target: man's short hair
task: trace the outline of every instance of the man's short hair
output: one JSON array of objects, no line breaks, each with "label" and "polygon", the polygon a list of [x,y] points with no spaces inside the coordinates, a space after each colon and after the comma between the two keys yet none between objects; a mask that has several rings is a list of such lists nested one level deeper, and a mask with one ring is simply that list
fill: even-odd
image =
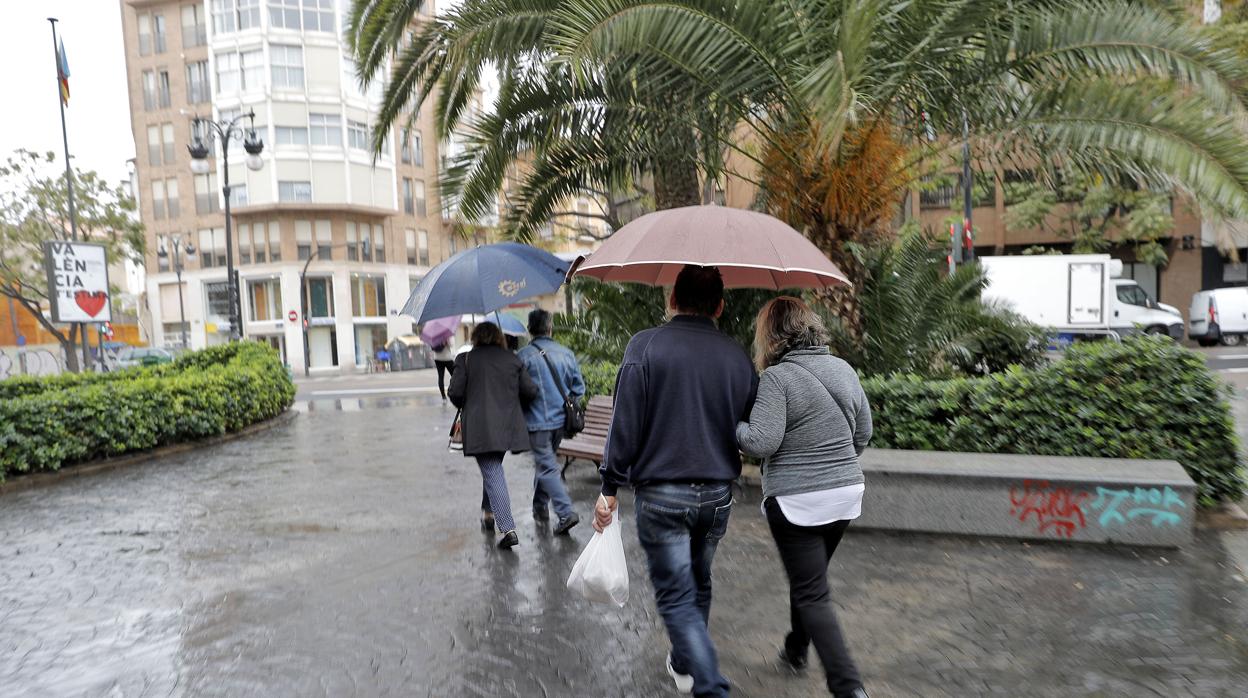
[{"label": "man's short hair", "polygon": [[676,280],[673,294],[675,307],[679,311],[711,317],[718,311],[723,298],[724,284],[720,270],[716,267],[707,267],[692,265],[686,265],[679,274]]},{"label": "man's short hair", "polygon": [[531,311],[528,316],[528,331],[531,336],[548,336],[552,334],[553,326],[552,314],[545,310],[539,308]]}]

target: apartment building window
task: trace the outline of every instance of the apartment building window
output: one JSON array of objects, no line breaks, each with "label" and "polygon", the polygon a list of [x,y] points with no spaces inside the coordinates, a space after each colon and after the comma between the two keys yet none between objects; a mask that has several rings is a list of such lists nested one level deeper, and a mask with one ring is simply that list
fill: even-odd
[{"label": "apartment building window", "polygon": [[153,218],[162,219],[166,217],[165,198],[166,200],[165,189],[165,182],[162,178],[151,181]]},{"label": "apartment building window", "polygon": [[409,178],[403,178],[403,198],[404,212],[409,215],[414,214],[414,202],[413,181]]},{"label": "apartment building window", "polygon": [[182,39],[184,48],[191,48],[206,45],[207,41],[207,31],[202,4],[193,4],[181,6],[182,30]]},{"label": "apartment building window", "polygon": [[312,189],[310,181],[278,181],[279,202],[310,202],[312,199]]},{"label": "apartment building window", "polygon": [[156,109],[157,101],[157,79],[156,72],[151,70],[142,71],[141,78],[144,106],[145,111],[151,111]]},{"label": "apartment building window", "polygon": [[[164,256],[157,255],[157,264],[159,272],[165,272],[170,271],[170,261],[171,255],[167,254]],[[168,250],[168,244],[164,235],[157,235],[157,250]]]},{"label": "apartment building window", "polygon": [[341,147],[342,143],[341,122],[341,116],[336,114],[309,113],[309,142],[315,146],[332,146]]},{"label": "apartment building window", "polygon": [[199,247],[197,253],[201,261],[201,268],[221,267],[226,266],[224,228],[215,229],[200,229],[199,234]]},{"label": "apartment building window", "polygon": [[221,34],[258,27],[260,23],[260,13],[259,0],[213,0],[213,17],[215,33]]},{"label": "apartment building window", "polygon": [[140,14],[137,19],[138,43],[140,56],[147,56],[152,54],[152,15],[148,14]]},{"label": "apartment building window", "polygon": [[214,213],[219,210],[219,198],[217,192],[216,178],[214,173],[194,175],[194,180],[196,208],[196,213],[200,215]]},{"label": "apartment building window", "polygon": [[272,68],[272,80],[274,88],[302,89],[304,85],[304,74],[302,49],[299,45],[293,46],[274,44],[270,48],[270,57]]},{"label": "apartment building window", "polygon": [[195,104],[209,102],[211,98],[211,91],[208,67],[208,62],[206,60],[188,63],[186,67],[187,75],[187,104]]},{"label": "apartment building window", "polygon": [[312,225],[310,221],[295,221],[295,235],[297,250],[297,257],[299,261],[306,261],[311,258],[312,244]]},{"label": "apartment building window", "polygon": [[163,14],[154,14],[152,17],[152,27],[154,50],[154,54],[160,54],[165,52],[167,47],[166,22]]},{"label": "apartment building window", "polygon": [[242,81],[241,87],[243,91],[263,89],[263,74],[264,62],[262,49],[240,52],[241,75]]},{"label": "apartment building window", "polygon": [[405,244],[407,264],[412,265],[417,265],[416,232],[412,229],[405,229]]},{"label": "apartment building window", "polygon": [[332,245],[332,235],[331,222],[328,220],[317,220],[315,223],[315,232],[317,248],[317,259],[324,261],[331,261],[333,248]]},{"label": "apartment building window", "polygon": [[234,0],[212,0],[214,30],[216,34],[220,34],[231,33],[237,30],[237,18]]},{"label": "apartment building window", "polygon": [[275,27],[308,31],[333,32],[335,27],[332,0],[268,0],[270,24]]},{"label": "apartment building window", "polygon": [[178,182],[176,178],[168,178],[165,183],[166,208],[170,218],[176,218],[180,216],[180,208],[178,190]]},{"label": "apartment building window", "polygon": [[[265,263],[268,255],[269,245],[266,239],[266,223],[255,223],[250,226],[251,238],[251,251],[255,263],[260,264]],[[278,232],[276,221],[272,225],[272,235],[276,244]],[[243,257],[243,251],[240,245],[240,257]],[[275,256],[274,261],[279,261]]]},{"label": "apartment building window", "polygon": [[356,317],[386,317],[385,280],[384,276],[358,275],[352,275],[351,286],[352,314]]},{"label": "apartment building window", "polygon": [[227,283],[223,282],[204,283],[206,312],[206,317],[212,321],[227,320],[230,316],[230,306],[229,289]]},{"label": "apartment building window", "polygon": [[334,317],[333,288],[332,279],[327,277],[306,277],[305,292],[308,304],[308,318],[329,318]]},{"label": "apartment building window", "polygon": [[238,52],[221,52],[216,55],[216,81],[218,94],[237,92],[240,87],[239,56]]},{"label": "apartment building window", "polygon": [[280,285],[279,280],[275,279],[248,281],[248,295],[250,315],[250,320],[254,322],[277,321],[282,319],[281,308],[282,307]]},{"label": "apartment building window", "polygon": [[269,257],[269,261],[273,262],[277,262],[281,261],[281,251],[280,246],[281,242],[280,225],[278,221],[270,221],[268,225]]},{"label": "apartment building window", "polygon": [[159,125],[152,125],[147,127],[149,159],[149,165],[157,166],[162,164],[162,156],[163,150],[161,128]]},{"label": "apartment building window", "polygon": [[426,216],[427,208],[425,189],[425,185],[423,180],[415,180],[415,203],[416,215],[423,217]]},{"label": "apartment building window", "polygon": [[346,256],[348,261],[359,261],[366,258],[369,253],[367,243],[362,240],[357,232],[357,223],[349,221],[346,224]]},{"label": "apartment building window", "polygon": [[175,160],[175,147],[174,128],[172,123],[166,123],[161,126],[162,146],[165,164],[174,164]]},{"label": "apartment building window", "polygon": [[299,145],[306,146],[309,141],[308,129],[303,127],[275,126],[274,131],[274,143],[279,146],[286,145]]},{"label": "apartment building window", "polygon": [[368,134],[369,130],[367,124],[349,119],[348,124],[348,140],[350,148],[358,150],[368,150]]},{"label": "apartment building window", "polygon": [[203,122],[192,120],[191,125],[191,140],[194,141],[198,140],[203,142],[208,147],[209,155],[215,157],[216,153],[216,140],[208,138],[209,131],[209,127]]},{"label": "apartment building window", "polygon": [[[263,55],[260,49],[241,52],[222,52],[216,55],[217,94],[261,89],[263,85]],[[224,118],[224,110],[221,117]]]},{"label": "apartment building window", "polygon": [[380,263],[386,261],[385,250],[384,229],[381,224],[373,224],[373,239],[374,255],[375,261]]},{"label": "apartment building window", "polygon": [[248,193],[246,184],[230,184],[230,203],[231,207],[240,207],[248,205]]},{"label": "apartment building window", "polygon": [[430,262],[429,245],[429,237],[426,231],[418,231],[418,263],[422,266],[429,266]]},{"label": "apartment building window", "polygon": [[160,108],[169,108],[171,105],[171,95],[169,74],[167,70],[159,70],[156,77],[156,81],[158,104]]},{"label": "apartment building window", "polygon": [[252,237],[250,224],[237,224],[237,245],[239,261],[239,265],[251,263]]},{"label": "apartment building window", "polygon": [[404,136],[401,140],[400,155],[401,162],[404,164],[412,164],[412,152],[411,143],[407,133],[404,131]]},{"label": "apartment building window", "polygon": [[413,158],[413,164],[420,167],[424,166],[423,147],[423,139],[420,131],[413,131],[411,135],[411,146]]}]

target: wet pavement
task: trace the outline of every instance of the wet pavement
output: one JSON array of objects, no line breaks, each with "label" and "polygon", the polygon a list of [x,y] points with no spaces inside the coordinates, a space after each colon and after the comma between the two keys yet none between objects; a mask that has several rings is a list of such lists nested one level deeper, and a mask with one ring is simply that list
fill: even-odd
[{"label": "wet pavement", "polygon": [[[590,604],[567,593],[563,582],[591,530],[584,524],[569,538],[555,538],[528,513],[532,468],[526,457],[508,457],[507,469],[523,545],[511,553],[498,552],[477,524],[480,483],[474,464],[444,448],[451,413],[432,395],[303,402],[299,418],[261,434],[190,453],[0,497],[0,696],[381,696],[674,696],[661,664],[667,649],[631,524],[631,501],[624,522],[634,596],[623,609]],[[1244,541],[1203,531],[1186,551],[1155,551],[856,532],[851,528],[833,564],[832,579],[843,624],[872,696],[1008,696],[1243,696],[1248,694],[1248,583],[1228,551]],[[785,581],[753,492],[743,493],[717,557],[712,633],[737,696],[811,696],[822,692],[816,662],[804,676],[781,671],[772,657],[788,619]],[[579,511],[587,518],[596,487],[589,465],[577,465],[569,475]]]}]

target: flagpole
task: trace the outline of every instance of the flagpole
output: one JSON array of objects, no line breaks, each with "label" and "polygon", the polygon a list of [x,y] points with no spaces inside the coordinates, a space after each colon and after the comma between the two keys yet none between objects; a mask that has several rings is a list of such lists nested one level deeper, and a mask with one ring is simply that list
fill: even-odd
[{"label": "flagpole", "polygon": [[[60,114],[66,170],[65,174],[68,202],[68,209],[71,227],[71,235],[73,242],[78,240],[75,200],[65,114],[65,105],[61,90],[61,58],[56,30],[57,17],[47,18],[51,25],[55,64],[57,68],[57,100]],[[83,340],[83,370],[89,370],[90,364],[89,345],[86,327],[79,325],[79,333]]]}]

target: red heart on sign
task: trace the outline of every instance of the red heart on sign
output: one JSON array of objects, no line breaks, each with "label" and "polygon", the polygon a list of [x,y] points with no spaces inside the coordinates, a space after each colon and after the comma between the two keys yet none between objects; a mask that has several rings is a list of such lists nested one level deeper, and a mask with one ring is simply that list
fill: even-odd
[{"label": "red heart on sign", "polygon": [[103,308],[107,300],[107,294],[102,291],[91,292],[85,291],[77,291],[74,295],[75,301],[79,307],[91,317],[95,317]]}]

